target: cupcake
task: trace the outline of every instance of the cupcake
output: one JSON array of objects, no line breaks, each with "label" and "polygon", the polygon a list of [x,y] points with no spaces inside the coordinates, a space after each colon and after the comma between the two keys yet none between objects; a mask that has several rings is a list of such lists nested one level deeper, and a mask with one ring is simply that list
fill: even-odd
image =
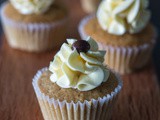
[{"label": "cupcake", "polygon": [[72,120],[105,120],[110,118],[113,106],[122,87],[122,83],[119,77],[111,70],[103,64],[104,59],[105,51],[98,50],[98,44],[92,39],[90,38],[86,40],[67,39],[67,43],[63,44],[60,49],[54,57],[54,60],[50,64],[49,68],[44,68],[40,70],[36,74],[33,79],[33,85],[43,116],[45,120],[65,120],[63,119]]},{"label": "cupcake", "polygon": [[86,13],[91,13],[96,12],[96,11],[101,0],[81,0],[81,4],[83,9]]},{"label": "cupcake", "polygon": [[82,38],[83,39],[84,39],[88,36],[90,36],[97,41],[100,49],[102,50],[106,50],[107,51],[105,59],[105,63],[107,64],[117,72],[121,73],[122,74],[130,73],[145,66],[149,61],[151,57],[151,55],[155,41],[156,37],[156,33],[154,28],[152,24],[149,22],[150,18],[150,12],[147,8],[149,3],[148,4],[148,0],[129,0],[131,1],[123,0],[105,0],[100,3],[100,4],[96,15],[92,15],[88,16],[83,19],[82,20],[79,25],[79,32]]},{"label": "cupcake", "polygon": [[1,10],[1,17],[4,30],[8,42],[11,47],[14,48],[26,51],[35,52],[39,52],[49,50],[59,46],[63,43],[66,36],[68,15],[66,8],[63,5],[55,3],[54,0],[40,0],[42,1],[34,0],[10,0],[10,2],[7,2],[2,5]]}]

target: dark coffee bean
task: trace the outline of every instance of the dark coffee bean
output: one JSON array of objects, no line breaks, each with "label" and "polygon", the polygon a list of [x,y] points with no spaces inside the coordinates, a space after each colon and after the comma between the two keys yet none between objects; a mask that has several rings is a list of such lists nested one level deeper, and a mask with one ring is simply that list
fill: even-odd
[{"label": "dark coffee bean", "polygon": [[90,45],[87,41],[83,40],[77,40],[74,44],[73,42],[72,49],[76,49],[78,52],[78,53],[82,52],[86,53],[90,48]]}]

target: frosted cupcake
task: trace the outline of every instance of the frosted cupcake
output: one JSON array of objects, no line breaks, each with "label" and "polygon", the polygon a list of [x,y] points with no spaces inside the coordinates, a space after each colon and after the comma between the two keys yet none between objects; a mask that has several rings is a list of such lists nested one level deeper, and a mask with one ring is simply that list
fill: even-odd
[{"label": "frosted cupcake", "polygon": [[81,0],[81,4],[84,11],[88,13],[92,13],[96,12],[96,11],[101,0]]},{"label": "frosted cupcake", "polygon": [[32,52],[39,52],[49,50],[59,46],[61,44],[62,44],[66,36],[68,14],[66,9],[61,5],[54,2],[54,0],[40,0],[42,1],[36,0],[10,0],[10,2],[7,2],[2,5],[1,12],[1,17],[5,34],[7,38],[9,45],[13,48],[19,49]]},{"label": "frosted cupcake", "polygon": [[107,64],[116,71],[122,74],[134,72],[137,69],[144,67],[147,64],[151,57],[151,54],[155,40],[156,35],[155,32],[153,25],[149,22],[150,18],[150,11],[147,9],[148,5],[148,0],[129,0],[131,1],[123,0],[105,0],[100,3],[96,16],[88,16],[82,20],[79,26],[79,30],[80,34],[83,39],[87,37],[88,36],[90,36],[95,39],[98,43],[100,49],[105,50],[107,51],[105,59],[105,63]]},{"label": "frosted cupcake", "polygon": [[112,109],[118,94],[121,90],[122,84],[121,80],[107,67],[103,63],[104,59],[105,51],[98,50],[98,45],[93,39],[89,38],[86,42],[85,40],[67,39],[67,43],[64,43],[61,47],[59,52],[54,56],[54,60],[50,64],[49,69],[45,68],[37,72],[37,73],[33,79],[33,84],[35,92],[37,96],[42,113],[45,120],[65,120],[63,119],[72,120],[105,120],[110,118]]}]

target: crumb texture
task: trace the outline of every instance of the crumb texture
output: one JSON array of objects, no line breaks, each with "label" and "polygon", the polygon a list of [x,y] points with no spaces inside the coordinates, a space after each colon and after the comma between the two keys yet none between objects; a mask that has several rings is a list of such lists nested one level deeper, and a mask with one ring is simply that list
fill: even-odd
[{"label": "crumb texture", "polygon": [[30,23],[48,23],[60,20],[66,17],[67,15],[67,11],[64,7],[60,6],[57,4],[53,4],[48,11],[42,14],[36,14],[24,15],[20,13],[9,3],[7,3],[4,9],[5,9],[4,12],[6,16],[7,17],[17,22]]},{"label": "crumb texture", "polygon": [[89,101],[94,98],[95,99],[99,98],[97,97],[102,97],[106,95],[111,93],[118,85],[118,82],[116,76],[112,73],[110,73],[110,76],[108,80],[104,83],[95,89],[88,91],[83,92],[81,91],[75,90],[77,89],[67,88],[67,89],[59,87],[58,85],[50,81],[49,78],[51,73],[48,71],[43,73],[38,82],[38,85],[42,93],[49,96],[50,98],[59,99],[60,101],[67,100],[67,102],[73,101],[76,102],[80,101],[83,102],[84,100],[88,100]]},{"label": "crumb texture", "polygon": [[88,24],[85,24],[84,29],[85,33],[90,36],[98,42],[102,43],[106,45],[121,46],[135,46],[142,45],[146,43],[150,43],[155,36],[153,25],[149,24],[147,26],[144,30],[139,33],[133,34],[126,33],[126,34],[119,36],[107,33],[107,32],[102,29],[98,23],[97,18],[95,17],[91,19],[86,23]]}]

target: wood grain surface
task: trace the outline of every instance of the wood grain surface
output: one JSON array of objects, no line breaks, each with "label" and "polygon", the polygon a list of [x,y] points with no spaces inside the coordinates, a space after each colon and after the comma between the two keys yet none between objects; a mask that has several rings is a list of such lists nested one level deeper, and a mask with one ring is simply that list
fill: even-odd
[{"label": "wood grain surface", "polygon": [[[34,91],[31,83],[32,79],[35,74],[37,70],[49,65],[49,63],[52,59],[57,50],[54,50],[49,52],[38,54],[34,53],[30,53],[24,52],[10,48],[6,42],[5,38],[1,36],[0,55],[0,120],[43,120],[41,113]],[[160,94],[159,87],[157,82],[155,73],[152,65],[150,65],[144,69],[133,74],[122,76],[123,81],[124,85],[114,109],[113,112],[112,120],[160,120]],[[79,38],[77,30],[77,26],[80,19],[85,15],[80,7],[80,4],[78,0],[65,0],[66,3],[70,9],[71,23],[69,27],[68,33],[68,37]]]}]

